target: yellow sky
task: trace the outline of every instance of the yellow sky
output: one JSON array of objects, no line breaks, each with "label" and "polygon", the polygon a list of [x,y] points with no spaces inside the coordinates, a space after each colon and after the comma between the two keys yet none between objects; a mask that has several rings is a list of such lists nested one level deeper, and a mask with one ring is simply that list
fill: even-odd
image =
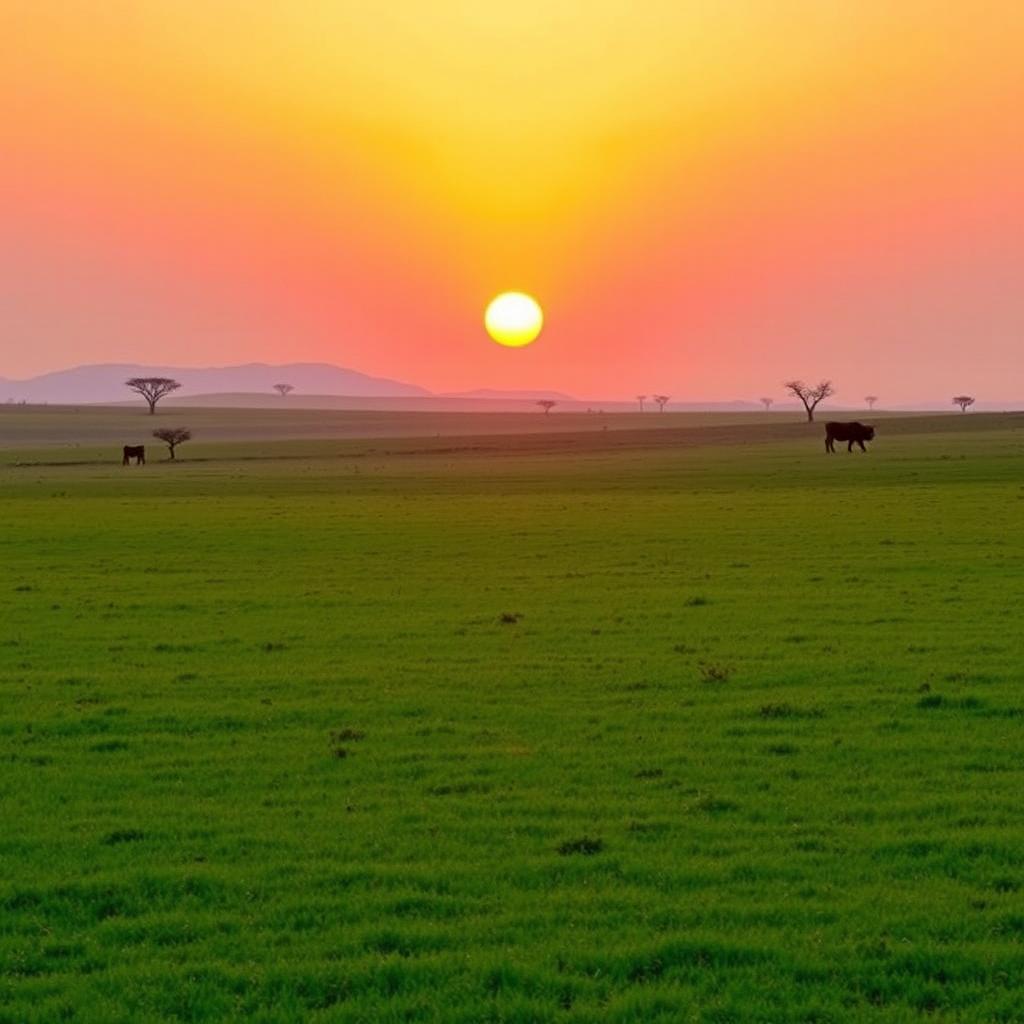
[{"label": "yellow sky", "polygon": [[[870,188],[895,207],[927,188],[957,192],[1021,158],[1019,115],[1024,6],[1005,2],[773,0],[638,0],[472,0],[300,0],[274,4],[237,0],[0,0],[2,112],[26,179],[17,188],[91,190],[96,211],[118,205],[129,228],[141,218],[165,218],[214,246],[233,231],[248,250],[268,234],[308,263],[310,281],[332,273],[318,246],[348,267],[364,264],[450,309],[509,287],[527,287],[556,301],[636,278],[644,255],[660,281],[679,254],[689,259],[738,230],[780,234],[780,215],[802,231]],[[387,289],[384,278],[353,286],[362,291]]]}]

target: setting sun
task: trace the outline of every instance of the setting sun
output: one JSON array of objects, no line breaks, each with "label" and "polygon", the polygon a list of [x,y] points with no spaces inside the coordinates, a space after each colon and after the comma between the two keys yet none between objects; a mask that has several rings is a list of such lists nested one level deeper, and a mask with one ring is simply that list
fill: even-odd
[{"label": "setting sun", "polygon": [[506,292],[494,298],[488,306],[484,318],[485,326],[490,337],[500,344],[511,347],[521,347],[529,344],[537,338],[543,326],[543,313],[537,301],[527,294],[519,292]]}]

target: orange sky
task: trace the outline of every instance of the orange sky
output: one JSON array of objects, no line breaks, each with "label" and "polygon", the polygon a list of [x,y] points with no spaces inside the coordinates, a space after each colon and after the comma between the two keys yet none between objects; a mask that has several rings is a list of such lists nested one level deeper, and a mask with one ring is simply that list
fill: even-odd
[{"label": "orange sky", "polygon": [[[962,389],[994,399],[1024,397],[1024,4],[957,0],[737,0],[723,4],[692,0],[390,0],[300,0],[282,5],[236,0],[0,0],[0,376],[24,376],[81,362],[132,361],[187,365],[324,360],[438,389],[544,387],[609,399],[658,389],[684,400],[777,395],[783,378],[831,376],[848,402],[870,392],[896,400],[942,399]],[[546,308],[546,332],[529,348],[509,352],[488,341],[480,320],[488,298],[505,289],[529,290]]]}]

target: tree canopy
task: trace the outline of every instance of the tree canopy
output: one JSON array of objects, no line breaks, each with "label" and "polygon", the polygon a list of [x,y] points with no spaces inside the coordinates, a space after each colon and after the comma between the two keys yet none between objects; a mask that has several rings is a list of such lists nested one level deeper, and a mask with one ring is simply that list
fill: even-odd
[{"label": "tree canopy", "polygon": [[179,382],[171,378],[163,377],[135,377],[126,381],[125,385],[143,397],[148,404],[150,415],[154,414],[157,403],[168,394],[178,389],[182,386]]}]

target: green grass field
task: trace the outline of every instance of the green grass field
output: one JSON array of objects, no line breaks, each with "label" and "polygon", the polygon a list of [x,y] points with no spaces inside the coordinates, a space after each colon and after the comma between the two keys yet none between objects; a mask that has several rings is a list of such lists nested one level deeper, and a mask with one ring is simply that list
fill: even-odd
[{"label": "green grass field", "polygon": [[615,420],[612,428],[488,436],[483,420],[446,433],[399,420],[384,443],[350,435],[302,442],[290,429],[245,435],[240,411],[216,413],[174,464],[122,468],[110,443],[124,434],[124,411],[101,413],[65,448],[59,411],[36,410],[34,426],[5,411],[0,430],[0,1021],[679,1022],[1024,1021],[1024,415],[883,419],[870,455],[823,454],[819,428],[775,418],[685,419],[661,429]]}]

